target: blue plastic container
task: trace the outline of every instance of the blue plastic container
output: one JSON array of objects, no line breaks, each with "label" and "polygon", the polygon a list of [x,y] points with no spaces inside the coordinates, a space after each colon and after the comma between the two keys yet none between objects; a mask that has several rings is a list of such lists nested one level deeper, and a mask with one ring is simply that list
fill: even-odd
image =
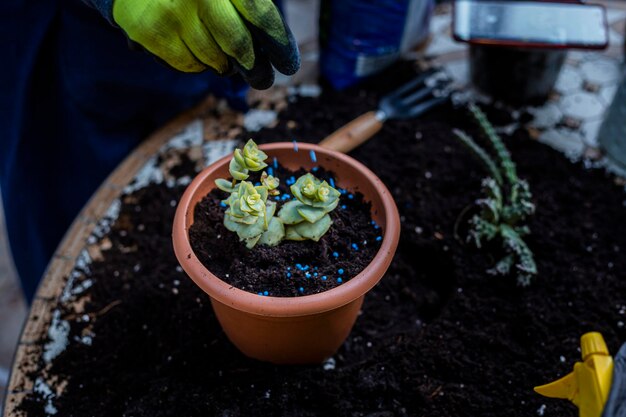
[{"label": "blue plastic container", "polygon": [[415,47],[427,37],[435,0],[322,0],[320,12],[320,68],[322,76],[335,88],[340,89],[350,86],[369,76],[376,74],[396,61],[404,53]]}]

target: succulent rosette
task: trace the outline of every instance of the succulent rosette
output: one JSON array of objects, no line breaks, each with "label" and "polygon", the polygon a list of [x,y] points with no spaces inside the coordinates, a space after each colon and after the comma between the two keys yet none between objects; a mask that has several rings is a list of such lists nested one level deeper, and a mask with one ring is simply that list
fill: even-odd
[{"label": "succulent rosette", "polygon": [[234,180],[244,181],[249,177],[249,171],[257,172],[267,167],[267,163],[263,162],[267,159],[267,155],[259,149],[255,142],[250,139],[242,149],[236,149],[230,162],[229,167],[229,171]]},{"label": "succulent rosette", "polygon": [[280,193],[277,189],[280,183],[279,179],[267,174],[266,172],[263,172],[261,177],[261,181],[262,185],[266,187],[270,195],[277,195]]},{"label": "succulent rosette", "polygon": [[227,229],[237,233],[241,241],[245,241],[247,248],[253,248],[258,242],[271,246],[280,242],[284,234],[284,228],[281,222],[275,218],[276,204],[267,200],[268,190],[266,186],[255,186],[250,182],[242,181],[224,202],[228,207],[225,213],[224,224]]},{"label": "succulent rosette", "polygon": [[285,233],[285,239],[292,240],[304,240],[309,239],[317,241],[326,233],[332,224],[329,213],[336,208],[339,202],[340,192],[325,182],[308,173],[300,177],[290,188],[295,199],[286,203],[281,209],[278,216],[284,224],[288,226]]}]

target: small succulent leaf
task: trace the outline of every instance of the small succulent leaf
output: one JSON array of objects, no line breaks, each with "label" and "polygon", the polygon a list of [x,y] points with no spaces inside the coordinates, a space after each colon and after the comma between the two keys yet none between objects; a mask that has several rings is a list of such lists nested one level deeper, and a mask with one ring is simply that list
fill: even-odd
[{"label": "small succulent leaf", "polygon": [[261,236],[260,234],[259,236],[253,237],[255,238],[245,239],[246,248],[247,247],[248,249],[252,249],[257,243],[260,240]]},{"label": "small succulent leaf", "polygon": [[259,236],[266,230],[265,223],[265,217],[258,217],[256,222],[251,225],[241,225],[236,231],[240,238],[241,239],[247,239]]},{"label": "small succulent leaf", "polygon": [[517,234],[521,237],[525,236],[529,234],[530,234],[530,229],[528,226],[524,225],[525,226],[517,226],[513,228]]},{"label": "small succulent leaf", "polygon": [[513,255],[507,255],[502,259],[492,268],[487,271],[490,275],[508,275],[513,267],[515,259]]},{"label": "small succulent leaf", "polygon": [[272,217],[270,221],[268,229],[262,234],[258,243],[269,246],[275,246],[280,243],[283,239],[285,235],[285,229],[283,224],[281,220],[276,217]]},{"label": "small succulent leaf", "polygon": [[476,204],[482,208],[481,218],[490,222],[497,223],[500,218],[500,214],[499,205],[497,201],[492,198],[488,198],[484,199],[477,199]]},{"label": "small succulent leaf", "polygon": [[230,206],[229,207],[225,212],[225,216],[230,217],[234,219],[243,219],[249,217],[251,217],[240,209],[238,200],[235,202],[231,202]]},{"label": "small succulent leaf", "polygon": [[233,158],[232,158],[235,162],[236,166],[243,168],[246,168],[245,159],[242,153],[241,149],[236,148],[233,154]]},{"label": "small succulent leaf", "polygon": [[215,185],[221,190],[230,193],[234,191],[234,188],[232,182],[221,178],[215,180]]},{"label": "small succulent leaf", "polygon": [[266,201],[268,197],[268,191],[267,187],[263,186],[256,186],[255,188],[257,192],[261,195],[261,199],[264,201]]},{"label": "small succulent leaf", "polygon": [[232,221],[241,225],[250,225],[254,224],[258,221],[259,217],[253,216],[248,216],[240,218],[229,216]]},{"label": "small succulent leaf", "polygon": [[297,231],[294,226],[287,226],[285,229],[285,234],[284,238],[285,240],[298,241],[302,241],[306,240],[306,238],[300,235]]},{"label": "small succulent leaf", "polygon": [[233,220],[230,216],[225,216],[224,219],[224,225],[228,230],[232,232],[236,232],[240,226],[240,224],[234,221]]},{"label": "small succulent leaf", "polygon": [[535,212],[535,206],[532,202],[532,196],[527,182],[523,180],[518,180],[520,181],[511,187],[510,204],[507,208],[506,206],[504,213],[505,221],[510,224],[513,225],[520,221],[524,220]]},{"label": "small succulent leaf", "polygon": [[516,231],[511,227],[505,224],[501,228],[501,232],[505,248],[515,254],[517,259],[515,266],[517,270],[533,275],[537,273],[536,263],[535,262],[533,253]]},{"label": "small succulent leaf", "polygon": [[254,216],[244,212],[239,209],[239,200],[233,204],[227,209],[224,216],[229,218],[235,222],[245,224],[254,224],[257,220],[259,216]]},{"label": "small succulent leaf", "polygon": [[247,168],[251,171],[259,171],[264,168],[267,167],[267,163],[257,161],[249,158],[244,158],[246,165]]},{"label": "small succulent leaf", "polygon": [[245,165],[245,161],[239,149],[236,149],[233,154],[233,158],[231,160],[229,164],[229,171],[235,180],[241,181],[245,180],[249,177],[248,173],[249,171]]},{"label": "small succulent leaf", "polygon": [[283,205],[278,214],[278,216],[282,221],[286,225],[291,225],[299,223],[305,220],[300,214],[298,210],[299,207],[307,207],[299,201],[295,200],[291,200]]},{"label": "small succulent leaf", "polygon": [[295,234],[294,233],[290,234],[289,232],[290,228],[297,236],[314,241],[318,241],[329,229],[333,222],[328,214],[327,214],[318,221],[314,223],[303,222],[292,226],[288,226],[286,232],[286,239],[295,240],[300,240],[298,239],[290,239],[290,236]]},{"label": "small succulent leaf", "polygon": [[488,177],[483,179],[481,185],[483,191],[489,198],[495,200],[496,204],[498,210],[502,210],[503,202],[503,198],[501,188],[498,184],[493,178]]},{"label": "small succulent leaf", "polygon": [[503,239],[504,239],[506,243],[507,241],[516,242],[520,240],[520,238],[516,231],[513,228],[506,224],[502,224],[500,228],[500,232]]},{"label": "small succulent leaf", "polygon": [[498,226],[488,221],[477,215],[470,220],[470,226],[471,228],[468,235],[468,241],[473,241],[477,248],[481,248],[483,241],[490,241],[497,236],[498,232]]},{"label": "small succulent leaf", "polygon": [[266,218],[270,219],[274,216],[276,209],[276,203],[272,202],[273,201],[268,201],[266,204]]},{"label": "small succulent leaf", "polygon": [[306,221],[310,223],[314,223],[320,220],[323,216],[327,214],[327,212],[324,208],[312,207],[303,204],[296,208],[299,215]]},{"label": "small succulent leaf", "polygon": [[264,218],[264,230],[267,230],[269,226],[271,220],[274,216],[276,209],[276,205],[274,202],[268,201],[266,204],[266,212]]}]

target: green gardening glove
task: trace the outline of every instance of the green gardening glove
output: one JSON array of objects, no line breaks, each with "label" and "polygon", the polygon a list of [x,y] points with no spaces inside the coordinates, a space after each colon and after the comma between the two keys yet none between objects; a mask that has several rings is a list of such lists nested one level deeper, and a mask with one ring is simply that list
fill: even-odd
[{"label": "green gardening glove", "polygon": [[114,0],[112,14],[114,22],[124,30],[128,37],[176,69],[185,72],[200,72],[210,68],[221,75],[227,75],[238,70],[253,88],[262,89],[270,87],[274,79],[272,65],[283,74],[292,75],[299,69],[300,57],[294,37],[271,0]]}]

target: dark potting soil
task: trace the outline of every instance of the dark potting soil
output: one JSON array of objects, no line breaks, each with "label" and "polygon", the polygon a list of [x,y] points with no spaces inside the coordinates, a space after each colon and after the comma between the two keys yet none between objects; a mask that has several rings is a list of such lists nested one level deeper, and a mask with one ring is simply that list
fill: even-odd
[{"label": "dark potting soil", "polygon": [[[94,316],[91,330],[95,335],[90,346],[73,341],[90,325],[66,311],[61,315],[70,321],[70,346],[53,361],[49,374],[68,381],[63,394],[53,401],[61,417],[97,416],[334,416],[525,417],[537,415],[575,417],[578,410],[566,401],[542,398],[531,389],[571,371],[573,363],[580,359],[578,340],[585,331],[602,331],[612,353],[626,340],[626,279],[625,193],[603,171],[586,169],[582,163],[574,164],[546,146],[533,142],[521,128],[506,140],[522,176],[530,182],[538,212],[529,222],[532,233],[527,240],[537,259],[539,274],[529,288],[516,287],[513,278],[491,276],[485,273],[495,260],[458,240],[453,235],[454,222],[465,207],[478,197],[483,169],[452,136],[451,127],[460,127],[475,135],[477,131],[465,109],[442,107],[416,120],[387,122],[380,133],[352,154],[379,175],[393,193],[402,217],[401,241],[392,265],[380,284],[367,295],[362,312],[350,336],[329,364],[310,366],[275,366],[246,359],[227,341],[212,312],[208,298],[179,269],[171,247],[171,221],[183,187],[148,186],[124,198],[119,218],[107,236],[113,246],[91,265],[88,276],[93,282],[85,309]],[[341,94],[325,90],[320,98],[296,98],[280,116],[278,127],[250,134],[257,142],[290,138],[317,141],[351,119],[375,107],[379,96],[413,76],[412,66],[397,66],[364,87]],[[42,416],[45,399],[41,394],[29,394],[20,405],[28,416]],[[487,115],[497,124],[509,124],[509,114],[491,108]]]},{"label": "dark potting soil", "polygon": [[[382,235],[380,227],[372,222],[370,211],[371,205],[363,200],[363,196],[360,192],[350,193],[340,188],[341,194],[338,207],[330,213],[333,223],[330,229],[318,242],[308,241],[284,241],[273,247],[258,245],[251,250],[246,248],[236,234],[226,229],[223,223],[225,208],[219,204],[228,194],[216,189],[201,200],[195,209],[194,222],[189,231],[190,241],[195,254],[207,269],[226,282],[240,289],[266,296],[280,296],[284,297],[314,294],[328,290],[348,281],[364,269],[377,253]],[[305,171],[292,172],[279,165],[274,175],[284,180],[279,185],[280,196],[276,197],[276,214],[287,200],[281,197],[290,197],[290,190],[286,180],[300,177]],[[319,168],[313,173],[318,179],[341,183],[341,179]],[[249,181],[257,182],[252,174]]]}]

